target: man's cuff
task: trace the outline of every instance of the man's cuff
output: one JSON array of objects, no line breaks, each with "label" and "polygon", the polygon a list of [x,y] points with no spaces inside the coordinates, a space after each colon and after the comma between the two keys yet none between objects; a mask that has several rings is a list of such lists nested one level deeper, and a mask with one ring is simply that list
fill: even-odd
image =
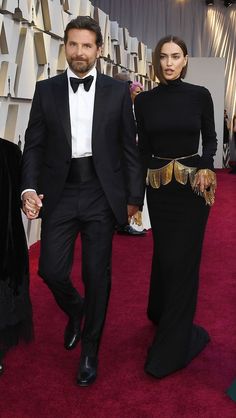
[{"label": "man's cuff", "polygon": [[32,189],[26,189],[22,191],[21,196],[21,200],[22,200],[23,195],[25,192],[32,191],[36,193],[36,190]]}]

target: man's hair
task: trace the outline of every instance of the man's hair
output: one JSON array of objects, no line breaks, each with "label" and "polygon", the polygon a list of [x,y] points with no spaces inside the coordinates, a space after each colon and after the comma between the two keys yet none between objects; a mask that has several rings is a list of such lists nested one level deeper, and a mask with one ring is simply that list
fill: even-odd
[{"label": "man's hair", "polygon": [[89,16],[78,16],[78,17],[72,20],[68,23],[64,32],[64,41],[65,45],[67,43],[68,35],[69,30],[74,29],[85,29],[94,32],[96,35],[96,43],[97,47],[101,47],[103,43],[102,32],[101,34],[101,29],[97,22]]},{"label": "man's hair", "polygon": [[[167,84],[167,83],[163,75],[163,74],[160,62],[160,58],[162,46],[166,43],[172,42],[176,44],[182,49],[184,57],[188,54],[187,47],[184,41],[178,37],[173,35],[168,35],[168,36],[161,38],[157,44],[153,54],[154,70],[155,74],[159,80],[161,84]],[[185,78],[187,72],[188,62],[187,62],[185,66],[182,70],[180,76],[180,78]]]}]

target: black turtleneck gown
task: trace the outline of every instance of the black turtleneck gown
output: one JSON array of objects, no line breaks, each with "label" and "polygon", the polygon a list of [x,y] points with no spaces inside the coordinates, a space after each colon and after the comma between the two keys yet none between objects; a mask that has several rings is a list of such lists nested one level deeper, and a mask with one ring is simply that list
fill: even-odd
[{"label": "black turtleneck gown", "polygon": [[[193,324],[196,306],[202,245],[206,223],[209,213],[209,206],[206,206],[204,198],[194,193],[189,183],[182,185],[173,178],[169,184],[161,186],[157,189],[147,186],[147,199],[154,243],[151,279],[150,284],[148,307],[148,318],[158,325],[156,334],[152,344],[148,351],[145,370],[154,376],[160,378],[186,366],[206,345],[209,340],[209,334],[201,327]],[[183,82],[179,79],[170,82],[166,85],[162,84],[150,91],[142,93],[135,98],[135,112],[138,130],[138,142],[144,165],[144,172],[149,168],[159,168],[167,164],[169,160],[160,160],[152,156],[174,158],[188,156],[198,152],[201,132],[202,153],[199,155],[181,160],[181,164],[192,167],[213,169],[213,157],[216,151],[216,139],[213,104],[210,93],[206,88]]]}]

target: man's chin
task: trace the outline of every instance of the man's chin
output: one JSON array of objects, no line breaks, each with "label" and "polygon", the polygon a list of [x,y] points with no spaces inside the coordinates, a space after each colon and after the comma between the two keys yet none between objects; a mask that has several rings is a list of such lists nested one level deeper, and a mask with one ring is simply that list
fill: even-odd
[{"label": "man's chin", "polygon": [[79,65],[72,65],[71,67],[72,71],[76,73],[85,74],[89,71],[88,67],[83,66]]}]

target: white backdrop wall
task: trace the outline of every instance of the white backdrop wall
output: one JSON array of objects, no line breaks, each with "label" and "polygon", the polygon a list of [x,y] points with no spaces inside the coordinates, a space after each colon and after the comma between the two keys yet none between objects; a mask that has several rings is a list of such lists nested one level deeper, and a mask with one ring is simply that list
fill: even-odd
[{"label": "white backdrop wall", "polygon": [[212,96],[213,101],[214,105],[215,123],[218,142],[216,155],[214,159],[214,163],[216,168],[222,168],[223,140],[223,125],[224,103],[224,74],[225,62],[224,58],[190,58],[189,61],[187,76],[186,75],[185,81],[208,88]]},{"label": "white backdrop wall", "polygon": [[223,0],[214,0],[214,6],[206,6],[205,0],[106,0],[92,0],[93,5],[102,8],[105,12],[109,14],[111,20],[118,20],[120,24],[129,28],[131,36],[136,36],[141,39],[149,47],[154,49],[158,40],[164,36],[170,34],[174,34],[184,39],[188,47],[189,55],[193,57],[220,57],[225,58],[225,106],[231,118],[236,111],[236,67],[235,63],[236,57],[236,2],[231,7],[225,8]]},{"label": "white backdrop wall", "polygon": [[[117,1],[93,0],[19,0],[0,0],[0,136],[16,143],[20,140],[23,148],[24,142],[24,133],[27,125],[31,101],[36,81],[52,76],[64,70],[66,65],[63,47],[63,30],[70,19],[80,14],[96,16],[102,29],[104,38],[104,54],[99,63],[100,71],[112,76],[122,68],[128,68],[132,80],[136,79],[145,85],[145,90],[153,87],[152,48],[155,46],[157,39],[170,31],[182,36],[187,42],[190,54],[195,56],[202,55],[203,51],[207,51],[206,56],[214,56],[215,51],[226,56],[226,73],[230,67],[232,97],[235,96],[235,66],[231,65],[232,58],[235,54],[236,42],[231,42],[231,35],[235,29],[235,7],[230,11],[220,8],[212,10],[206,8],[204,0],[121,0]],[[40,221],[30,222],[24,221],[30,245],[39,237]],[[18,5],[22,10],[22,19],[14,15]],[[218,30],[218,42],[214,35],[216,27]],[[220,116],[219,123],[223,120]],[[229,81],[227,87],[229,92]]]},{"label": "white backdrop wall", "polygon": [[[130,37],[128,29],[120,27],[119,22],[111,22],[105,13],[92,5],[90,0],[0,0],[0,136],[5,139],[17,143],[21,143],[22,149],[24,145],[24,135],[28,122],[28,118],[36,81],[51,77],[65,70],[66,66],[63,41],[64,29],[69,21],[79,15],[89,15],[97,20],[101,27],[104,41],[103,56],[99,59],[97,65],[100,72],[113,76],[123,68],[128,69],[131,80],[140,81],[146,88],[151,88],[155,84],[153,80],[152,51],[139,39]],[[38,220],[28,222],[24,217],[25,227],[29,245],[39,239],[40,224]]]}]

